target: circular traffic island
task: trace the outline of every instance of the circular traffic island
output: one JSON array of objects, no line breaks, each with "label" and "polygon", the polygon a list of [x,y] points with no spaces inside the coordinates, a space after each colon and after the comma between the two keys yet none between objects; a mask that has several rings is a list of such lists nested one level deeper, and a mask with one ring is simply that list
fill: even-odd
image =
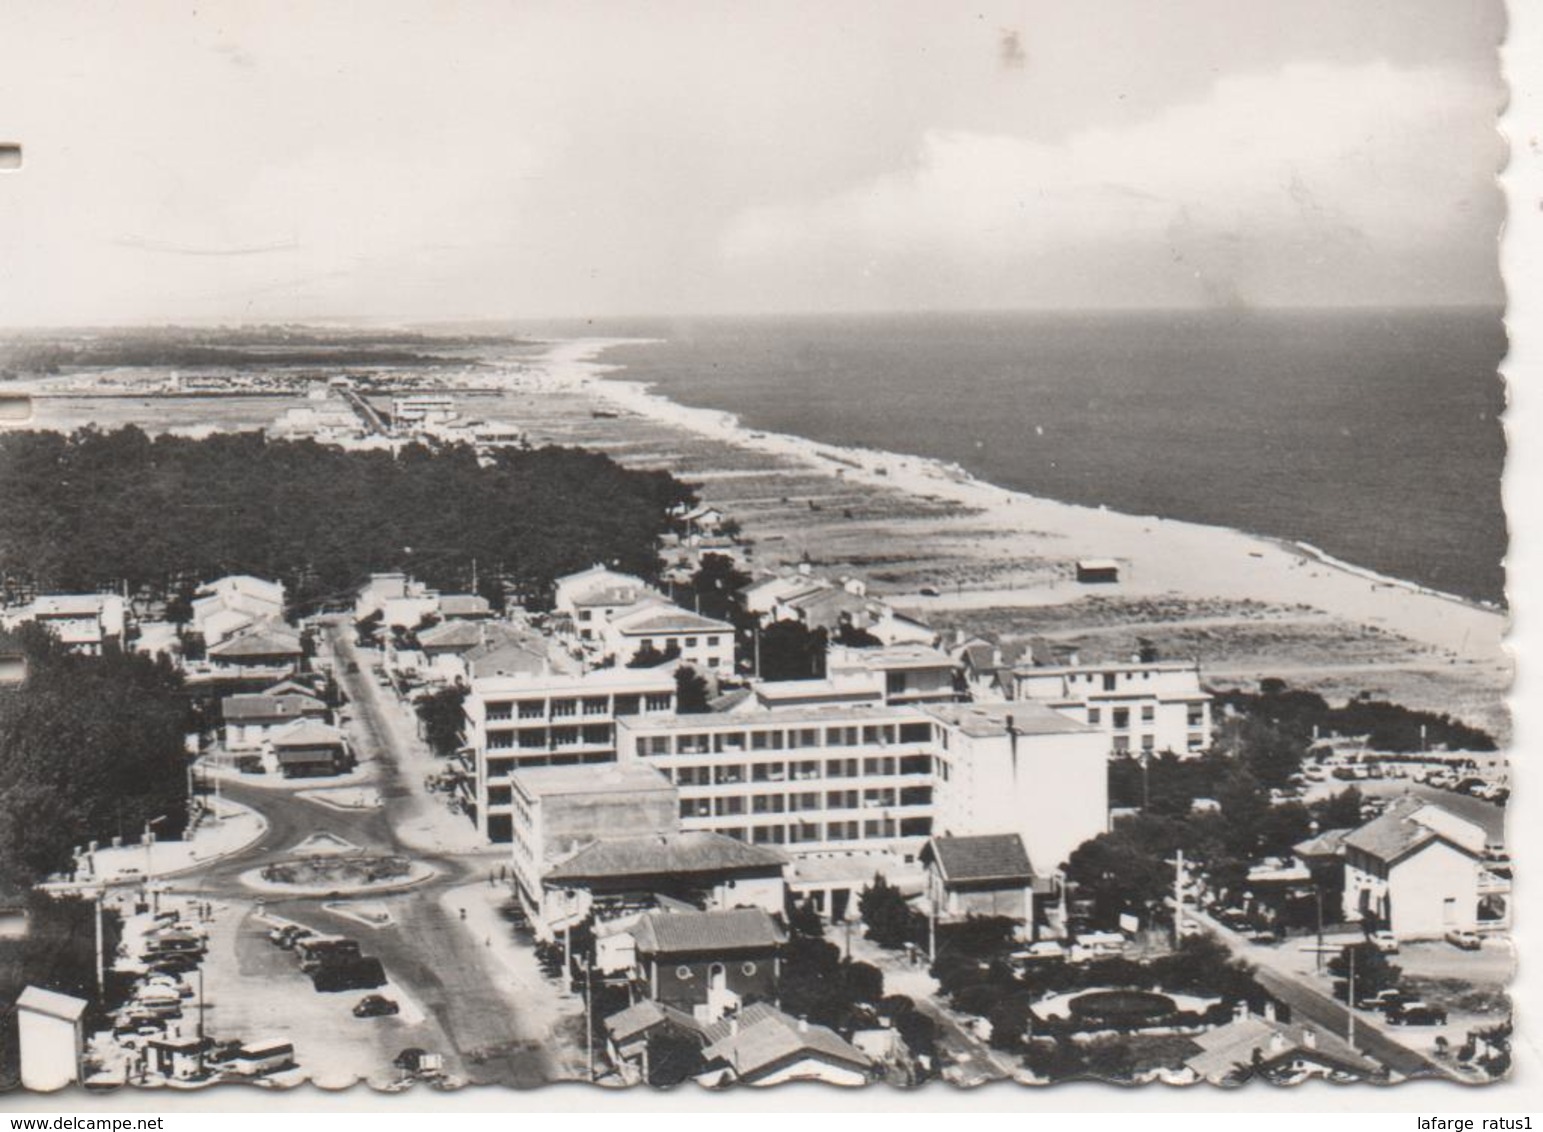
[{"label": "circular traffic island", "polygon": [[1075,996],[1067,1003],[1072,1020],[1085,1026],[1137,1027],[1153,1023],[1175,1012],[1177,1005],[1169,996],[1157,992],[1141,990],[1097,990]]},{"label": "circular traffic island", "polygon": [[269,893],[277,894],[337,896],[368,893],[377,894],[400,890],[421,883],[436,874],[432,866],[398,855],[345,852],[299,856],[276,862],[248,872],[241,877],[248,886]]}]

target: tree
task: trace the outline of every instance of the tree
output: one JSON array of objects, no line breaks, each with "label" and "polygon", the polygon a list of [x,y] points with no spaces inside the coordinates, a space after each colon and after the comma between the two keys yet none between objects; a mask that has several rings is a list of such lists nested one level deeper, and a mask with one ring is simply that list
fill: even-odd
[{"label": "tree", "polygon": [[1382,951],[1371,943],[1363,943],[1348,946],[1331,958],[1328,965],[1330,974],[1347,982],[1347,993],[1351,958],[1354,953],[1355,983],[1355,993],[1357,1000],[1373,997],[1383,990],[1396,989],[1401,981],[1402,971],[1401,967],[1390,962]]},{"label": "tree", "polygon": [[0,881],[23,889],[70,865],[74,848],[115,836],[137,834],[147,821],[163,819],[156,832],[163,838],[179,838],[188,813],[185,736],[193,721],[178,672],[163,658],[156,660],[112,649],[98,658],[72,655],[41,626],[23,625],[12,640],[28,659],[28,679],[21,685],[0,691]]},{"label": "tree", "polygon": [[1100,924],[1113,924],[1121,913],[1151,907],[1172,890],[1173,868],[1164,862],[1191,839],[1191,831],[1178,819],[1149,815],[1140,815],[1117,822],[1113,829],[1086,842],[1073,851],[1067,863],[1066,878],[1095,901],[1095,917]]},{"label": "tree", "polygon": [[859,893],[859,909],[862,919],[868,926],[867,937],[882,947],[895,948],[919,941],[925,921],[910,905],[896,888],[888,883],[882,874],[876,874],[873,883]]},{"label": "tree", "polygon": [[843,619],[833,637],[834,643],[844,647],[857,648],[875,648],[882,647],[884,643],[881,639],[861,628],[854,626],[849,619]]},{"label": "tree", "polygon": [[631,669],[647,669],[661,666],[680,656],[679,646],[672,641],[662,652],[650,642],[645,642],[636,652],[626,666]]},{"label": "tree", "polygon": [[709,552],[703,555],[690,583],[697,608],[702,615],[728,621],[736,607],[736,594],[751,582],[751,576],[740,569],[732,557]]},{"label": "tree", "polygon": [[[305,612],[337,602],[375,571],[406,568],[441,591],[462,592],[472,583],[473,563],[496,564],[498,585],[537,605],[549,595],[554,578],[600,561],[648,577],[657,569],[656,538],[669,527],[668,509],[693,498],[686,486],[665,472],[628,470],[601,453],[569,448],[501,449],[484,459],[469,445],[407,446],[397,452],[347,450],[310,441],[269,440],[256,431],[196,437],[156,436],[131,427],[108,432],[88,427],[73,434],[10,432],[0,435],[0,481],[6,484],[6,506],[0,509],[0,573],[46,592],[88,592],[124,584],[159,601],[181,595],[190,581],[234,572],[259,574],[285,583],[292,607]],[[415,554],[413,548],[452,548]]]},{"label": "tree", "polygon": [[760,678],[771,681],[782,680],[817,679],[824,677],[827,645],[826,635],[823,629],[810,630],[797,621],[776,621],[760,632]]},{"label": "tree", "polygon": [[709,686],[707,680],[690,665],[682,665],[676,669],[676,711],[680,714],[694,714],[705,713],[710,710],[709,699]]},{"label": "tree", "polygon": [[457,684],[436,691],[420,694],[415,701],[416,713],[423,726],[425,738],[435,756],[446,757],[452,755],[463,745],[464,725],[464,704],[468,691],[465,686]]},{"label": "tree", "polygon": [[1363,802],[1363,795],[1357,787],[1351,786],[1309,806],[1312,816],[1318,823],[1320,830],[1339,829],[1353,829],[1362,824],[1361,809]]}]

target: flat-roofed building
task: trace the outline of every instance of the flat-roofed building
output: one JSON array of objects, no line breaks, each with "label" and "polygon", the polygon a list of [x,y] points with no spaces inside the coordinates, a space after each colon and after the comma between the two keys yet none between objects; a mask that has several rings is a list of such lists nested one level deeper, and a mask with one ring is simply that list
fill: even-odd
[{"label": "flat-roofed building", "polygon": [[960,666],[953,657],[927,645],[913,643],[871,648],[830,647],[827,657],[827,677],[837,681],[847,676],[867,675],[880,685],[884,701],[891,704],[906,704],[956,701],[962,697],[956,682]]},{"label": "flat-roofed building", "polygon": [[719,714],[643,717],[618,720],[618,759],[654,767],[670,777],[679,792],[679,821],[683,830],[711,830],[755,844],[782,847],[793,857],[790,887],[820,896],[828,914],[840,919],[850,907],[851,897],[879,870],[896,879],[888,867],[875,867],[876,858],[921,873],[916,859],[927,839],[939,834],[1015,834],[1048,876],[1082,842],[1104,831],[1107,821],[1107,756],[1102,733],[1042,705],[931,704],[907,706],[869,705],[747,710]]},{"label": "flat-roofed building", "polygon": [[1104,732],[1111,752],[1128,754],[1155,753],[1198,754],[1211,744],[1211,695],[1201,687],[1199,667],[1194,663],[1135,659],[1101,664],[1030,663],[1002,671],[999,676],[1007,701],[1036,701]]},{"label": "flat-roofed building", "polygon": [[619,666],[626,666],[647,652],[674,658],[710,676],[727,675],[733,673],[735,657],[735,628],[730,623],[703,616],[671,604],[645,602],[634,609],[614,616],[605,624],[601,635],[603,652]]},{"label": "flat-roofed building", "polygon": [[644,765],[575,766],[524,767],[509,775],[511,863],[519,897],[534,920],[539,919],[542,926],[560,929],[563,925],[544,913],[544,880],[551,866],[598,841],[674,833],[677,829],[675,788],[664,775]]},{"label": "flat-roofed building", "polygon": [[[621,717],[667,714],[674,711],[676,688],[674,673],[667,669],[601,668],[584,673],[554,671],[526,648],[529,664],[515,665],[515,656],[504,656],[506,675],[474,675],[465,702],[465,745],[460,752],[462,807],[481,832],[496,844],[511,841],[512,797],[509,776],[518,769],[616,763],[616,720]],[[482,672],[482,663],[474,659],[469,666],[474,674]]]},{"label": "flat-roofed building", "polygon": [[128,617],[128,605],[121,596],[114,594],[53,594],[37,596],[30,604],[0,616],[0,620],[8,629],[32,621],[48,629],[58,641],[77,654],[97,656],[109,645],[120,647],[124,644]]}]

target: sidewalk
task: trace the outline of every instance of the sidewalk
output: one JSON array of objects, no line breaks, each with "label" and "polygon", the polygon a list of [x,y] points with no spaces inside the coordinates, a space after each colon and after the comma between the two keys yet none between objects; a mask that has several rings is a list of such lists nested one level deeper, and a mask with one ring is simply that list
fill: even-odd
[{"label": "sidewalk", "polygon": [[94,874],[90,881],[111,884],[170,878],[203,868],[216,861],[240,852],[261,838],[267,829],[267,822],[257,811],[226,799],[207,799],[211,814],[204,817],[190,839],[157,841],[147,848],[142,843],[99,849],[91,855]]},{"label": "sidewalk", "polygon": [[444,891],[438,899],[446,914],[483,947],[488,973],[509,1006],[520,1039],[544,1047],[562,1069],[562,1079],[584,1079],[584,1049],[573,1049],[562,1041],[564,1023],[583,1014],[583,1001],[564,995],[560,987],[543,974],[533,948],[516,940],[512,925],[502,917],[501,910],[513,897],[507,886],[482,880]]}]

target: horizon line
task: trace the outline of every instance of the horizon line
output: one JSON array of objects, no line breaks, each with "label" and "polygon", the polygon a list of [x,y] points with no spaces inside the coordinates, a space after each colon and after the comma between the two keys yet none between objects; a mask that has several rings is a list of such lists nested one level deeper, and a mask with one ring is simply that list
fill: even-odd
[{"label": "horizon line", "polygon": [[1084,315],[1203,314],[1238,317],[1281,312],[1342,313],[1460,311],[1496,311],[1503,316],[1511,309],[1508,297],[1494,300],[1404,303],[1287,303],[1208,306],[1192,304],[1158,305],[999,307],[919,307],[646,313],[432,316],[322,315],[235,321],[220,318],[0,324],[0,334],[78,333],[133,330],[198,330],[273,327],[342,330],[421,330],[432,327],[511,326],[522,324],[651,322],[776,319],[974,317],[1010,315]]}]

